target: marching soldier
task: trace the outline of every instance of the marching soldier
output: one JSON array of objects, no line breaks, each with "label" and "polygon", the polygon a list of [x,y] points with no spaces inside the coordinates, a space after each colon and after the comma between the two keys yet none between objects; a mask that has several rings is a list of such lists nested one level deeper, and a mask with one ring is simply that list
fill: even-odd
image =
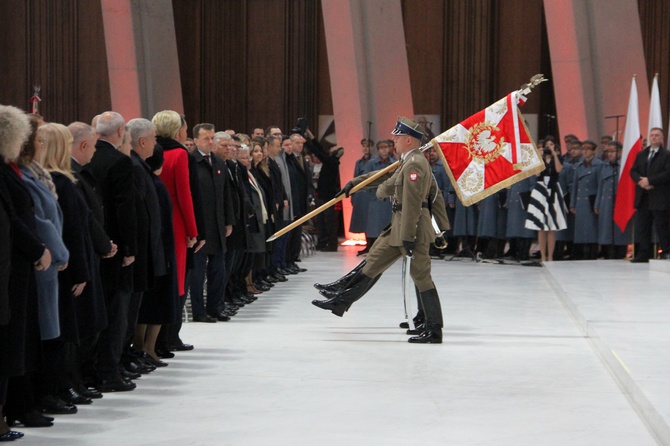
[{"label": "marching soldier", "polygon": [[[400,166],[394,172],[375,181],[368,187],[377,187],[377,198],[391,197],[393,204],[393,213],[390,227],[384,230],[370,250],[365,263],[350,275],[348,283],[331,298],[323,301],[316,300],[312,302],[317,307],[328,310],[340,317],[374,285],[384,271],[390,267],[400,257],[406,255],[413,258],[410,267],[410,274],[419,292],[419,296],[425,316],[425,324],[420,334],[409,339],[409,343],[441,343],[443,322],[439,298],[432,279],[429,247],[437,236],[432,224],[430,209],[432,205],[441,206],[442,202],[430,196],[430,190],[435,186],[430,165],[419,149],[420,143],[426,132],[415,122],[400,116],[392,133],[395,146],[402,155]],[[340,193],[348,194],[358,184],[373,173],[357,177],[350,181]],[[440,231],[449,229],[443,205],[437,216]]]}]

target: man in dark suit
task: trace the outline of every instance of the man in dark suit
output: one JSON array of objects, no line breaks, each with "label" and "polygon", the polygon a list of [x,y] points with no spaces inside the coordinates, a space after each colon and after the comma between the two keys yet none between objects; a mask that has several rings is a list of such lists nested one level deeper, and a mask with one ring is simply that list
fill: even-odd
[{"label": "man in dark suit", "polygon": [[634,205],[636,209],[636,239],[639,243],[639,251],[636,257],[630,261],[634,263],[647,263],[649,258],[653,257],[652,246],[652,225],[656,230],[662,251],[661,258],[666,259],[670,258],[670,232],[668,226],[668,219],[670,208],[670,152],[662,146],[663,132],[661,128],[652,128],[649,137],[650,146],[639,152],[629,174],[637,184]]},{"label": "man in dark suit", "polygon": [[[294,219],[298,219],[303,216],[308,212],[311,183],[311,170],[304,158],[303,150],[306,140],[300,133],[292,133],[289,138],[291,143],[291,152],[286,154],[286,161],[290,179],[293,208],[293,215]],[[300,257],[302,238],[302,224],[290,231],[286,257],[287,271],[291,274],[308,271],[304,268],[297,267],[296,262],[300,261]]]},{"label": "man in dark suit", "polygon": [[97,121],[96,126],[99,138],[96,144],[96,151],[90,163],[83,169],[96,179],[96,188],[104,209],[105,231],[111,239],[117,243],[119,252],[116,256],[102,260],[101,273],[109,326],[101,332],[98,344],[98,389],[104,392],[133,390],[136,386],[129,380],[122,379],[119,370],[120,360],[128,322],[128,308],[133,289],[133,264],[137,250],[137,234],[136,211],[132,160],[117,149],[122,142],[125,129],[125,119],[118,113],[109,111],[102,114]]},{"label": "man in dark suit", "polygon": [[[226,184],[226,169],[224,163],[211,154],[215,147],[214,140],[215,129],[212,124],[204,123],[195,125],[193,131],[196,148],[193,153],[197,164],[198,179],[203,205],[203,212],[207,237],[207,242],[194,256],[194,266],[190,289],[194,322],[207,322],[226,321],[231,318],[222,311],[225,286],[225,270],[226,237],[231,234],[234,217],[230,196]],[[205,307],[203,292],[205,272],[207,272],[207,302]]]},{"label": "man in dark suit", "polygon": [[[104,294],[102,288],[100,270],[100,263],[102,258],[110,258],[117,254],[117,246],[107,235],[104,228],[104,214],[101,202],[95,191],[95,179],[83,167],[89,164],[94,154],[98,135],[96,130],[86,123],[80,122],[73,122],[68,127],[73,137],[73,141],[71,149],[71,166],[75,176],[78,180],[76,185],[86,201],[89,213],[88,217],[89,231],[93,248],[95,254],[89,259],[91,279],[77,301],[77,317],[81,339],[77,351],[80,367],[82,383],[91,384],[95,382],[95,350],[97,346],[99,334],[107,325],[107,317]],[[77,390],[80,394],[90,398],[101,397],[82,384]]]}]

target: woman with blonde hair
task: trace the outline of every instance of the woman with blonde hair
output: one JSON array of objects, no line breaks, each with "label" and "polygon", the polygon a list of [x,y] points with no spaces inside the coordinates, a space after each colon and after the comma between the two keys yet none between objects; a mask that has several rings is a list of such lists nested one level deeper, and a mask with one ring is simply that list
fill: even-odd
[{"label": "woman with blonde hair", "polygon": [[[197,173],[193,171],[190,162],[189,153],[182,143],[187,138],[187,123],[181,114],[171,110],[157,112],[152,119],[152,123],[156,126],[156,141],[164,150],[163,154],[164,160],[160,177],[167,188],[172,205],[172,217],[178,286],[178,290],[182,311],[186,300],[186,292],[187,249],[195,247],[196,252],[205,242],[200,226],[196,224],[196,213],[200,212],[199,189],[192,186],[197,184]],[[172,357],[164,349],[169,347],[179,350],[189,350],[194,347],[182,342],[178,335],[181,323],[164,326],[157,349],[165,357]],[[197,221],[203,220],[198,217]]]},{"label": "woman with blonde hair", "polygon": [[76,347],[84,337],[88,337],[97,331],[95,327],[89,327],[100,317],[95,312],[101,311],[102,305],[91,305],[92,302],[104,302],[102,287],[89,228],[89,218],[90,210],[83,196],[76,187],[77,180],[71,169],[71,149],[73,137],[67,127],[56,123],[49,123],[39,128],[38,136],[44,144],[41,154],[41,164],[51,175],[58,197],[58,202],[63,214],[63,240],[70,254],[68,268],[58,274],[59,292],[59,318],[61,329],[60,335],[56,340],[48,342],[50,349],[44,353],[51,356],[49,370],[43,384],[44,391],[52,397],[59,397],[71,404],[91,404],[91,399],[80,393],[83,386]]}]

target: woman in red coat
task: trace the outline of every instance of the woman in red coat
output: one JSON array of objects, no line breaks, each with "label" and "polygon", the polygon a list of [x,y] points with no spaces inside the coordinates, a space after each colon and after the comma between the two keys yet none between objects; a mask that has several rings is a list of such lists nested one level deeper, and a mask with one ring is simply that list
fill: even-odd
[{"label": "woman in red coat", "polygon": [[195,245],[198,234],[197,230],[190,184],[188,150],[178,141],[186,136],[187,124],[176,111],[167,110],[159,112],[151,119],[156,128],[157,142],[164,148],[164,160],[163,169],[160,177],[167,188],[173,207],[173,224],[179,295],[183,296],[185,292],[186,260],[187,249]]}]

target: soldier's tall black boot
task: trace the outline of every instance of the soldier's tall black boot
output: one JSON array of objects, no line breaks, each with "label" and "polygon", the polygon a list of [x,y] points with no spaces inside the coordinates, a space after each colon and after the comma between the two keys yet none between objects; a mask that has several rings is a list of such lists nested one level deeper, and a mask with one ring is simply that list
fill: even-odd
[{"label": "soldier's tall black boot", "polygon": [[[360,270],[352,279],[346,289],[339,292],[333,297],[323,301],[313,300],[312,304],[322,309],[329,310],[334,314],[340,317],[347,311],[354,302],[358,300],[374,285],[381,275],[381,274],[374,278],[371,278],[363,274],[362,270]],[[325,289],[320,293],[325,294]]]},{"label": "soldier's tall black boot", "polygon": [[418,329],[418,327],[423,325],[425,321],[425,316],[423,306],[420,298],[420,294],[418,289],[415,285],[415,290],[417,302],[417,314],[413,317],[413,321],[415,326],[415,331],[409,330],[409,322],[401,322],[399,325],[400,328],[408,329],[406,334],[417,334],[421,332]]},{"label": "soldier's tall black boot", "polygon": [[441,307],[438,294],[435,288],[423,292],[419,294],[423,305],[425,316],[425,326],[420,335],[409,338],[408,342],[413,343],[442,343],[442,335],[443,321]]},{"label": "soldier's tall black boot", "polygon": [[319,290],[326,290],[334,292],[337,292],[345,289],[348,283],[356,273],[362,269],[366,265],[366,260],[362,260],[360,263],[349,272],[340,278],[335,281],[328,284],[323,284],[315,283],[314,287]]}]

